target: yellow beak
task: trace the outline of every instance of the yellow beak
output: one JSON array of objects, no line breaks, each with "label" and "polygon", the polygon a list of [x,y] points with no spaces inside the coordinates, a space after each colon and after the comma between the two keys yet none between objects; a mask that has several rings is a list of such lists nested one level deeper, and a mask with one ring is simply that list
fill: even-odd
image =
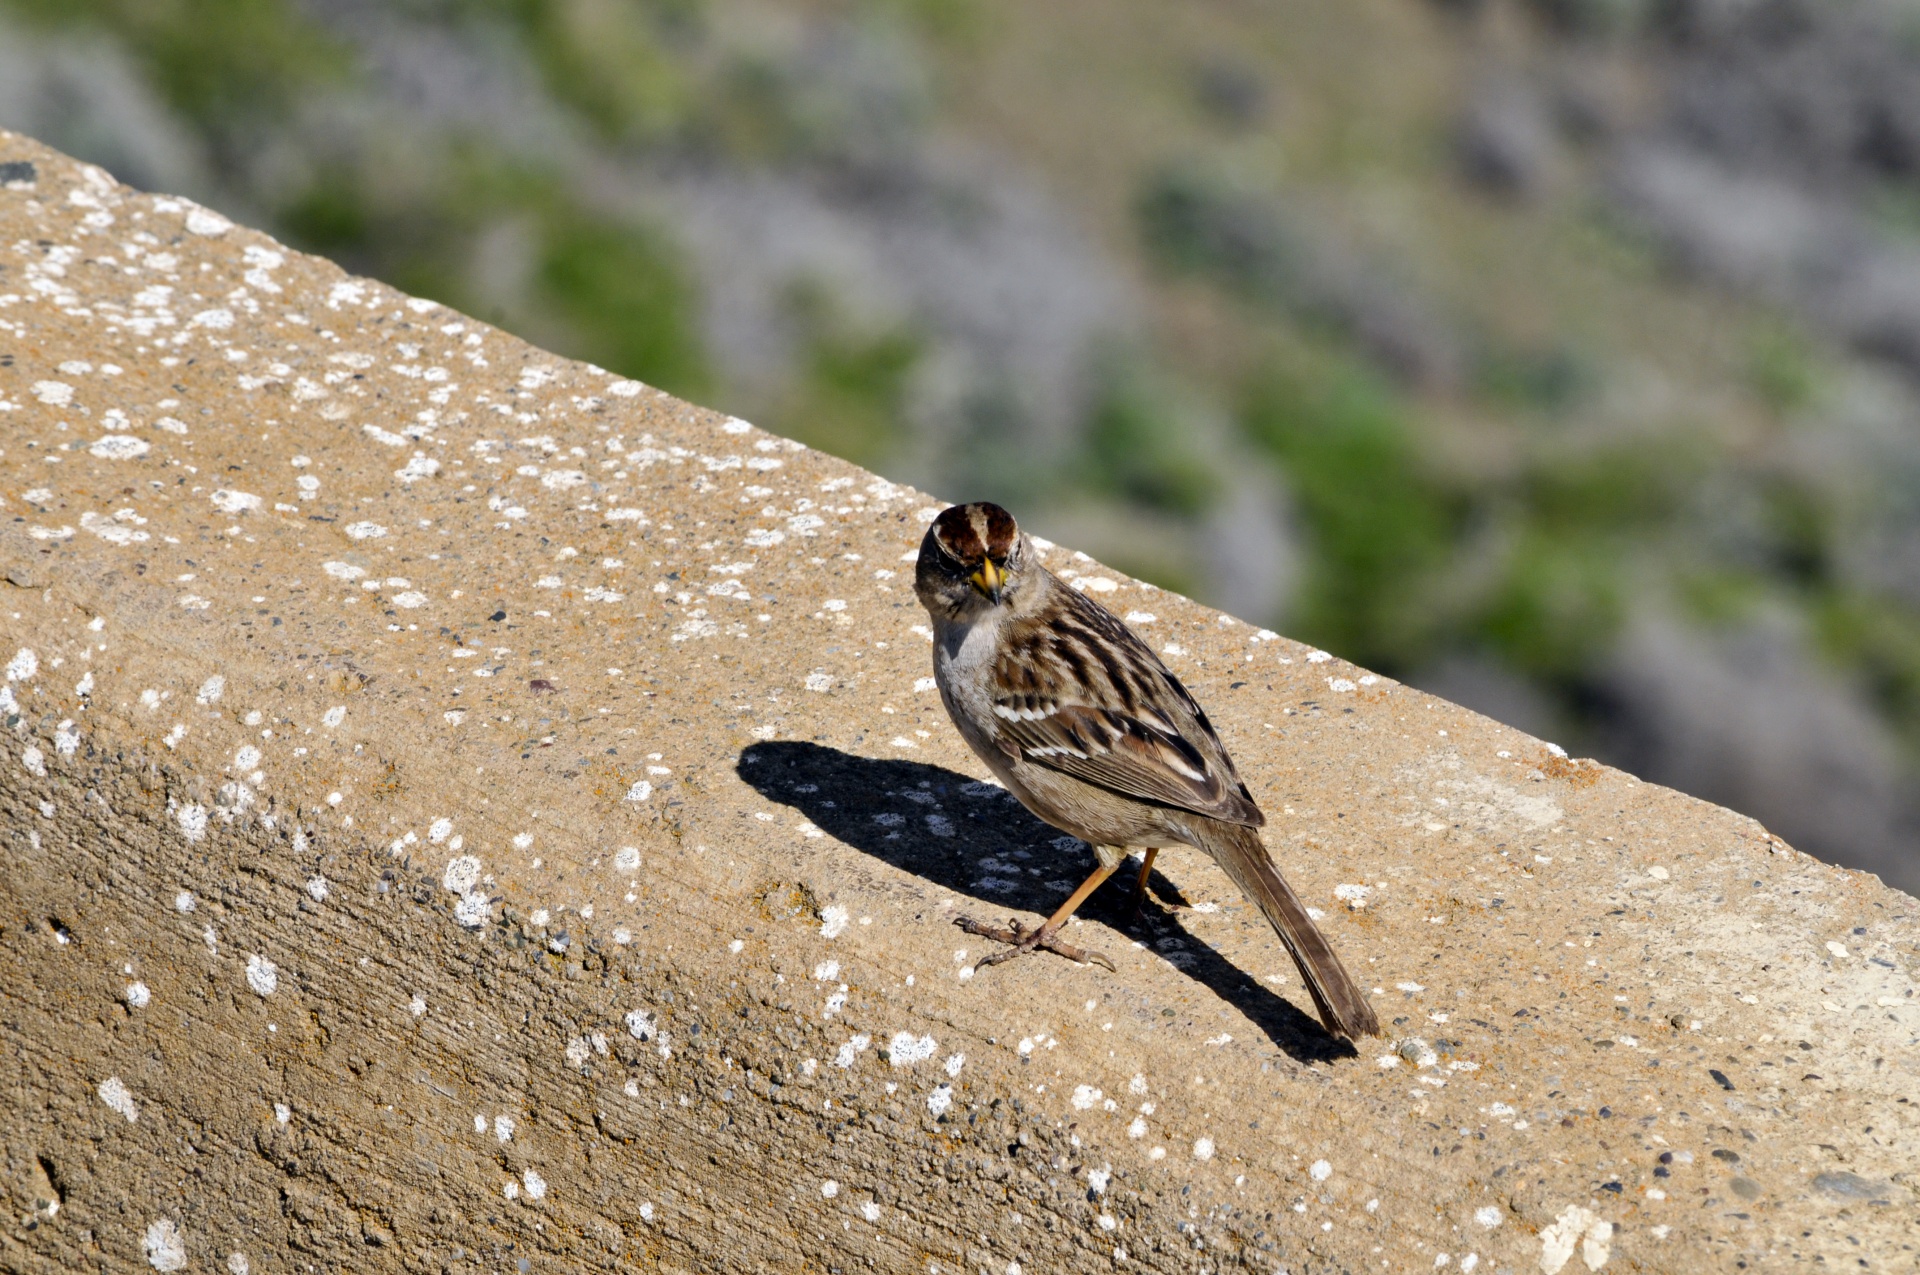
[{"label": "yellow beak", "polygon": [[977,591],[996,605],[1000,604],[1007,575],[989,559],[984,560],[978,570],[968,578]]}]

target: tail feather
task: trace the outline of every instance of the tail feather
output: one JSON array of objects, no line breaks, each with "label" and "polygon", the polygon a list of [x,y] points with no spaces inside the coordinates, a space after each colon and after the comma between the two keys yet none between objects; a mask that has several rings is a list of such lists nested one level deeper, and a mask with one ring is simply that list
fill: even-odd
[{"label": "tail feather", "polygon": [[1361,987],[1351,977],[1333,949],[1274,864],[1256,830],[1209,819],[1195,828],[1201,848],[1216,860],[1247,898],[1256,904],[1270,922],[1296,964],[1324,1024],[1333,1032],[1352,1039],[1380,1033],[1379,1022]]}]

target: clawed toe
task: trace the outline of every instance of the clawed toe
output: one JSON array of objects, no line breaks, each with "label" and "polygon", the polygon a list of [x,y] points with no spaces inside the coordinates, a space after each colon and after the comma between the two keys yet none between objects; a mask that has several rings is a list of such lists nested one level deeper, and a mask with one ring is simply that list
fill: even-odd
[{"label": "clawed toe", "polygon": [[1006,929],[992,927],[963,916],[955,919],[955,924],[967,933],[1009,945],[975,962],[975,969],[985,968],[1040,949],[1053,952],[1081,964],[1099,964],[1111,972],[1118,972],[1114,962],[1103,953],[1070,944],[1059,938],[1057,932],[1049,933],[1044,926],[1027,929],[1011,918]]}]

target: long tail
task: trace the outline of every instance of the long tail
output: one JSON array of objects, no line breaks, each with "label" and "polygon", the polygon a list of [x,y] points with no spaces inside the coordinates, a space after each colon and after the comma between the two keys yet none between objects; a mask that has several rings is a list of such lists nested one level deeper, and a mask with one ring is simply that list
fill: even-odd
[{"label": "long tail", "polygon": [[1199,835],[1200,847],[1215,859],[1249,900],[1257,905],[1274,928],[1296,964],[1324,1024],[1333,1032],[1352,1039],[1380,1033],[1377,1017],[1364,995],[1271,859],[1258,833],[1252,828],[1210,820],[1195,820],[1191,830]]}]

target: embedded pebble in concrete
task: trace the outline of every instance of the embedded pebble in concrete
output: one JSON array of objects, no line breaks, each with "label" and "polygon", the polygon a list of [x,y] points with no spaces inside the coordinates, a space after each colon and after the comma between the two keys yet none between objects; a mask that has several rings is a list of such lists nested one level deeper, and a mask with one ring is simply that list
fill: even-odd
[{"label": "embedded pebble in concrete", "polygon": [[191,1265],[345,1269],[765,1269],[807,1260],[851,1269],[1062,1270],[1240,1264],[1262,1269],[1768,1269],[1896,1251],[1912,1237],[1919,928],[1911,899],[1798,854],[1751,821],[1648,785],[1047,544],[1036,547],[1063,579],[1138,626],[1209,709],[1264,810],[1274,854],[1372,996],[1389,1037],[1349,1048],[1326,1037],[1273,935],[1200,855],[1164,851],[1139,925],[1112,886],[1085,907],[1074,940],[1112,955],[1118,974],[1039,955],[979,970],[952,918],[1045,915],[1089,870],[1091,851],[1028,818],[957,739],[928,681],[930,632],[911,590],[913,552],[939,501],[626,379],[546,355],[473,320],[301,256],[181,199],[142,194],[9,134],[0,161],[33,167],[0,203],[0,655],[5,836],[6,1082],[22,1097],[4,1135],[22,1266]]}]

